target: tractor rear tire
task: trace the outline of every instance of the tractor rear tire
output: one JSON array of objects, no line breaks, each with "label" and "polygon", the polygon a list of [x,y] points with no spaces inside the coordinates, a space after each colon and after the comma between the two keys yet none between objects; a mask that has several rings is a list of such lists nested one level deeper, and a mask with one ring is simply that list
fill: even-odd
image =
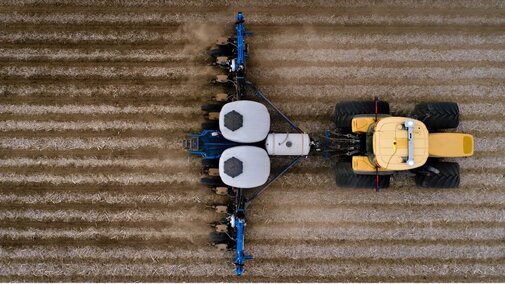
[{"label": "tractor rear tire", "polygon": [[209,187],[217,187],[226,186],[219,177],[205,177],[200,179],[200,181],[202,185],[205,185]]},{"label": "tractor rear tire", "polygon": [[219,122],[217,121],[206,121],[201,124],[202,129],[205,130],[219,130]]},{"label": "tractor rear tire", "polygon": [[414,111],[414,116],[419,120],[423,122],[428,128],[433,130],[440,129],[456,128],[459,124],[459,108],[457,104],[452,102],[441,102],[439,103],[421,103],[416,105]]},{"label": "tractor rear tire", "polygon": [[[376,175],[361,175],[357,174],[353,171],[351,162],[338,162],[336,165],[336,184],[338,187],[359,188],[375,188],[376,184]],[[383,189],[388,187],[390,183],[390,175],[379,175],[379,188]]]},{"label": "tractor rear tire", "polygon": [[460,181],[459,169],[459,164],[454,162],[432,162],[428,165],[438,170],[440,172],[438,174],[434,173],[418,173],[415,178],[416,185],[420,187],[431,188],[455,188],[459,187]]},{"label": "tractor rear tire", "polygon": [[223,104],[209,103],[208,104],[204,104],[201,106],[201,110],[207,112],[220,112],[223,106]]},{"label": "tractor rear tire", "polygon": [[[335,124],[337,128],[351,128],[351,124],[352,120],[355,115],[366,114],[375,114],[375,101],[349,101],[345,102],[337,103],[335,109]],[[378,101],[378,114],[390,114],[389,102],[382,101]]]}]

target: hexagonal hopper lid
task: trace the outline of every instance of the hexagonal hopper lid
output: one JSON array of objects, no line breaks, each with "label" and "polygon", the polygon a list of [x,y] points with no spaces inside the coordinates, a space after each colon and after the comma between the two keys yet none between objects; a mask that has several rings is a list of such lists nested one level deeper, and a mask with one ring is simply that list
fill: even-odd
[{"label": "hexagonal hopper lid", "polygon": [[231,111],[224,115],[224,123],[225,127],[233,131],[237,130],[243,126],[243,117],[241,114],[234,110]]},{"label": "hexagonal hopper lid", "polygon": [[243,162],[238,159],[234,157],[230,158],[224,162],[224,172],[231,177],[234,178],[239,175],[242,174],[243,170]]}]

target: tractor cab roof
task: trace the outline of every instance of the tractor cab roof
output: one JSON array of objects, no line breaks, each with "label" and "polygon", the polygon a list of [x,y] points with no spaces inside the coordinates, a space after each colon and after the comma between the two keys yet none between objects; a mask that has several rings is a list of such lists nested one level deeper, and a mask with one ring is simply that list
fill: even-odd
[{"label": "tractor cab roof", "polygon": [[266,183],[270,174],[270,159],[266,151],[261,148],[253,146],[237,146],[225,150],[222,154],[219,161],[219,171],[220,177],[225,184],[229,186],[241,188],[252,188],[260,186]]},{"label": "tractor cab roof", "polygon": [[429,155],[428,140],[429,136],[428,131],[424,123],[418,120],[402,117],[387,117],[379,120],[374,128],[373,141],[373,150],[376,162],[381,168],[395,171],[400,170],[409,170],[421,166],[425,164]]}]

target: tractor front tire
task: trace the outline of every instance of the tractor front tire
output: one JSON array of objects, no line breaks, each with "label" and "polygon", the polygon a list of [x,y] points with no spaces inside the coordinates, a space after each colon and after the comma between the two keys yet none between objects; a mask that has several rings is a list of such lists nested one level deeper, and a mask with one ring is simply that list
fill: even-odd
[{"label": "tractor front tire", "polygon": [[442,102],[438,103],[421,103],[416,105],[414,111],[414,116],[419,120],[423,122],[428,128],[433,130],[442,129],[454,128],[458,127],[459,123],[459,108],[457,104],[452,102]]},{"label": "tractor front tire", "polygon": [[[351,123],[354,116],[364,114],[375,114],[375,101],[350,101],[346,102],[337,103],[335,109],[335,124],[337,128],[351,128]],[[390,114],[389,102],[382,101],[378,101],[378,114]]]},{"label": "tractor front tire", "polygon": [[[338,187],[359,188],[375,188],[376,184],[376,175],[361,175],[357,174],[353,171],[351,162],[338,162],[336,165],[336,184]],[[390,175],[379,175],[379,188],[387,188],[390,183]]]},{"label": "tractor front tire", "polygon": [[432,162],[424,167],[431,167],[439,171],[438,174],[430,171],[429,173],[423,172],[418,173],[415,178],[416,185],[420,187],[431,188],[455,188],[459,187],[460,181],[459,169],[459,164],[454,162]]}]

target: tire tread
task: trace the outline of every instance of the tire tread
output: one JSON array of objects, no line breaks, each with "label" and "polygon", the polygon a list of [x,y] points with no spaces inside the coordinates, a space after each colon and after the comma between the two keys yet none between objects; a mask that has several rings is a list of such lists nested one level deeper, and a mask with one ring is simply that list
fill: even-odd
[{"label": "tire tread", "polygon": [[[371,101],[349,101],[347,102],[341,102],[336,104],[335,111],[335,124],[337,128],[351,128],[351,122],[354,116],[362,114],[375,114],[375,102]],[[390,114],[389,102],[382,101],[378,101],[378,114]]]},{"label": "tire tread", "polygon": [[415,179],[416,181],[416,185],[420,187],[433,188],[455,188],[459,187],[460,181],[459,164],[454,162],[433,162],[428,165],[439,170],[439,174],[432,173],[428,174],[417,174]]},{"label": "tire tread", "polygon": [[[336,182],[337,186],[341,187],[360,188],[375,188],[376,182],[376,175],[361,175],[357,174],[353,171],[351,162],[338,162],[335,169],[336,171]],[[379,178],[379,188],[385,188],[389,187],[390,181],[390,175],[380,175]]]}]

